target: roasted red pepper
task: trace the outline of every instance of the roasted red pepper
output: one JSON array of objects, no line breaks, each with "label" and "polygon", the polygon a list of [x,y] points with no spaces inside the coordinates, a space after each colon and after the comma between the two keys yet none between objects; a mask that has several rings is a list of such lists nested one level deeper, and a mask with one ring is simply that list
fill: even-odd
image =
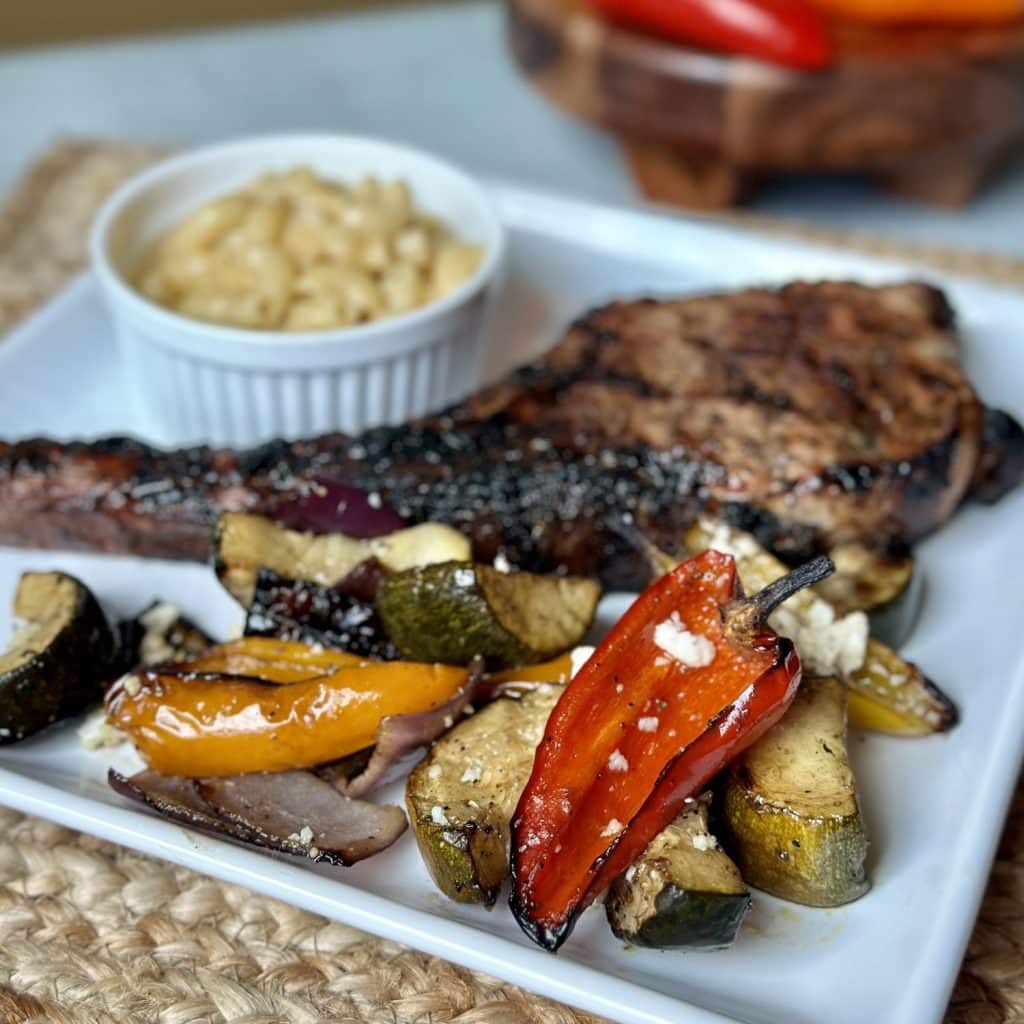
[{"label": "roasted red pepper", "polygon": [[806,69],[826,67],[832,61],[832,44],[823,18],[814,8],[800,0],[590,0],[592,5],[611,20],[635,27],[669,39],[731,53],[745,54],[783,65]]},{"label": "roasted red pepper", "polygon": [[551,715],[512,823],[512,909],[522,928],[537,943],[554,951],[567,938],[579,913],[639,856],[656,834],[675,818],[687,800],[783,714],[800,681],[800,664],[792,641],[778,636],[763,623],[773,609],[798,590],[827,576],[834,568],[826,557],[815,559],[749,599],[742,598],[733,557],[710,550],[678,566],[643,592],[569,685]]}]

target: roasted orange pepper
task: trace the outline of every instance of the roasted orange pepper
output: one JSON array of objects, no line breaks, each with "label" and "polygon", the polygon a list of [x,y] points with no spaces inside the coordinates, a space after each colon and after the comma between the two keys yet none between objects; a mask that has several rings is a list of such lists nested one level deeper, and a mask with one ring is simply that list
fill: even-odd
[{"label": "roasted orange pepper", "polygon": [[572,676],[572,659],[570,654],[566,653],[548,661],[506,670],[488,675],[488,681],[493,684],[499,684],[515,682],[562,683],[567,683]]},{"label": "roasted orange pepper", "polygon": [[1024,4],[1019,0],[814,0],[815,6],[831,14],[854,20],[885,23],[966,23],[1007,22],[1019,19],[1024,13]]},{"label": "roasted orange pepper", "polygon": [[[342,668],[364,666],[373,663],[369,659],[338,650],[317,647],[299,642],[285,641],[263,637],[245,637],[213,646],[188,661],[187,668],[190,673],[206,673],[253,677],[265,682],[282,683],[294,683],[329,674]],[[178,663],[176,669],[183,667]]]},{"label": "roasted orange pepper", "polygon": [[640,855],[653,838],[711,778],[780,717],[796,693],[801,666],[792,641],[775,635],[764,623],[771,610],[796,591],[827,576],[833,568],[828,558],[819,558],[774,583],[751,599],[742,598],[733,557],[709,550],[683,563],[648,587],[567,687],[551,714],[512,822],[511,863],[513,881],[510,903],[521,928],[537,943],[554,951],[568,936],[579,913]]},{"label": "roasted orange pepper", "polygon": [[[304,768],[333,761],[372,745],[383,717],[429,710],[448,700],[469,678],[466,668],[403,662],[369,662],[336,652],[316,652],[305,645],[252,639],[214,647],[193,661],[136,672],[115,682],[106,697],[107,721],[128,734],[151,769],[162,774],[201,777]],[[225,672],[225,664],[238,674]]]}]

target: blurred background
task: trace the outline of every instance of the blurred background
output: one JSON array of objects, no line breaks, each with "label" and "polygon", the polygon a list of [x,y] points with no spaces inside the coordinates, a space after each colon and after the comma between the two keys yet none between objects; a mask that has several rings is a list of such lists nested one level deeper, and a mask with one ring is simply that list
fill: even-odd
[{"label": "blurred background", "polygon": [[[480,173],[605,201],[629,203],[645,199],[703,211],[735,208],[833,229],[863,231],[934,245],[1024,255],[1024,173],[1018,153],[1024,129],[1024,36],[1013,0],[824,0],[813,9],[828,24],[830,53],[771,53],[726,38],[704,43],[650,18],[651,9],[672,10],[651,0],[424,0],[414,3],[391,0],[37,0],[0,5],[0,99],[5,117],[5,144],[0,151],[0,194],[8,193],[30,164],[61,139],[110,140],[173,148],[258,132],[324,129],[392,137],[434,150]],[[780,0],[743,0],[770,9]],[[913,15],[891,23],[901,9]]]},{"label": "blurred background", "polygon": [[206,27],[373,7],[381,8],[398,5],[403,0],[180,0],[174,3],[151,0],[41,0],[31,4],[7,4],[0,7],[0,39],[5,47],[17,47],[116,36],[135,33],[178,31]]}]

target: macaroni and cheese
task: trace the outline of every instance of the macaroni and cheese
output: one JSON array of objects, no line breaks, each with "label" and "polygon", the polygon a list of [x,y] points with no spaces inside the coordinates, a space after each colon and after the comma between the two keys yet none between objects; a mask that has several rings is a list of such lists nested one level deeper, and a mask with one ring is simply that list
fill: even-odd
[{"label": "macaroni and cheese", "polygon": [[141,292],[161,305],[195,319],[247,328],[292,331],[322,330],[364,323],[409,311],[444,296],[472,276],[482,262],[482,247],[456,239],[447,226],[415,207],[409,184],[403,180],[381,181],[369,176],[352,185],[324,179],[304,166],[284,173],[268,174],[240,192],[219,199],[193,212],[157,244],[136,280]]}]

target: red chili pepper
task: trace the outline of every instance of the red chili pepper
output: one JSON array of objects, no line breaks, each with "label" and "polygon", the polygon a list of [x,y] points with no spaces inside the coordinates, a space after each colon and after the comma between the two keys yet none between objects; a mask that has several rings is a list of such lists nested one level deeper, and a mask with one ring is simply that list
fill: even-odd
[{"label": "red chili pepper", "polygon": [[751,599],[742,598],[733,557],[711,550],[683,563],[649,587],[636,601],[566,689],[551,715],[512,823],[512,910],[524,931],[540,945],[555,951],[568,936],[579,913],[639,856],[653,838],[677,816],[686,801],[779,718],[792,700],[800,679],[800,663],[792,642],[775,634],[764,623],[770,612],[793,593],[829,575],[834,567],[822,556],[777,581]]},{"label": "red chili pepper", "polygon": [[806,69],[819,69],[831,63],[833,55],[832,45],[825,22],[819,12],[801,0],[590,0],[591,4],[609,19],[671,39],[727,52],[744,54],[779,64]]}]

